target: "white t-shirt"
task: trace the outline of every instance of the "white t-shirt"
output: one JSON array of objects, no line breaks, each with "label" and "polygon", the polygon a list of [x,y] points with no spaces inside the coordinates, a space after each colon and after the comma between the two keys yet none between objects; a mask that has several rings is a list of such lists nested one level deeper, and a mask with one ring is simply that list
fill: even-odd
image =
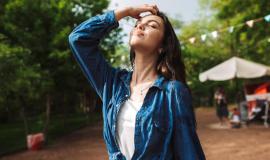
[{"label": "white t-shirt", "polygon": [[135,149],[134,144],[135,125],[136,115],[140,108],[142,104],[132,100],[128,99],[123,105],[120,110],[118,115],[117,124],[117,142],[119,146],[121,153],[125,156],[127,160],[129,160],[131,159]]},{"label": "white t-shirt", "polygon": [[232,119],[231,121],[236,123],[240,123],[240,116],[238,115],[234,115],[233,114]]},{"label": "white t-shirt", "polygon": [[[141,84],[134,88],[133,92],[131,96],[128,100],[124,102],[120,109],[119,114],[118,112],[117,122],[116,127],[117,125],[117,131],[116,136],[117,142],[121,152],[125,157],[127,160],[131,159],[134,153],[135,148],[134,143],[135,126],[136,120],[136,115],[137,113],[140,109],[143,103],[143,99],[152,83],[151,82],[148,82]],[[140,89],[142,89],[143,87],[143,95],[141,95],[141,93]]]}]

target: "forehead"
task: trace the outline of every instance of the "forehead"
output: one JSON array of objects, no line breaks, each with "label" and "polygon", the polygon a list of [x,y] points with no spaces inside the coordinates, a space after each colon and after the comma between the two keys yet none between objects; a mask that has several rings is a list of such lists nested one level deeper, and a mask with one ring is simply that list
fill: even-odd
[{"label": "forehead", "polygon": [[139,19],[138,21],[141,22],[153,21],[157,23],[162,26],[163,22],[162,18],[158,16],[154,15],[149,15],[145,16]]}]

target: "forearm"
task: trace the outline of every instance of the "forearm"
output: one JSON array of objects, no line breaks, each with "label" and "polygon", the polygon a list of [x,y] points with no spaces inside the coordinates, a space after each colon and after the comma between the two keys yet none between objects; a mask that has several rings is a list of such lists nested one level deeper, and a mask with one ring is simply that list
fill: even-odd
[{"label": "forearm", "polygon": [[125,17],[130,16],[129,14],[129,10],[132,9],[130,7],[127,7],[123,8],[114,10],[115,17],[117,21],[118,21]]},{"label": "forearm", "polygon": [[109,12],[99,15],[93,17],[85,21],[79,25],[74,29],[70,35],[70,38],[74,37],[73,38],[73,40],[80,40],[82,39],[85,43],[86,39],[88,41],[94,42],[93,41],[99,42],[100,38],[101,39],[113,29],[118,27],[118,23],[115,18],[113,11],[109,11]]}]

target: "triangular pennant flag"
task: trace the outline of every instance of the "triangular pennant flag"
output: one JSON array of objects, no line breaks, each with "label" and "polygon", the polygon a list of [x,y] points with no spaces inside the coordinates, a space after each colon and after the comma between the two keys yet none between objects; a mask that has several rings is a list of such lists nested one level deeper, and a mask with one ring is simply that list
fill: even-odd
[{"label": "triangular pennant flag", "polygon": [[213,38],[217,38],[218,36],[218,32],[216,31],[214,31],[211,33]]},{"label": "triangular pennant flag", "polygon": [[190,43],[192,43],[192,44],[197,40],[195,39],[197,38],[193,37],[189,39]]},{"label": "triangular pennant flag", "polygon": [[265,21],[270,22],[270,15],[268,15],[264,17]]},{"label": "triangular pennant flag", "polygon": [[204,34],[202,35],[201,36],[201,40],[204,41],[206,40],[206,36],[208,35]]},{"label": "triangular pennant flag", "polygon": [[246,22],[247,25],[251,28],[252,28],[254,24],[254,20],[250,20]]},{"label": "triangular pennant flag", "polygon": [[230,26],[228,30],[231,34],[234,30],[234,26],[231,26],[231,28]]}]

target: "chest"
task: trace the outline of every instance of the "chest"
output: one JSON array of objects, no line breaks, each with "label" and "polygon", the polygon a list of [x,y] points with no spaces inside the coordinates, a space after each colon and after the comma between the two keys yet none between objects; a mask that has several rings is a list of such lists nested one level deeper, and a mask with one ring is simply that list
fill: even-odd
[{"label": "chest", "polygon": [[[127,119],[134,117],[133,121],[135,126],[142,129],[142,132],[146,132],[154,126],[160,128],[160,130],[166,131],[170,128],[172,120],[172,109],[170,99],[168,93],[153,87],[148,89],[141,104],[135,108],[134,113],[126,110],[126,114],[120,114]],[[111,128],[112,133],[114,133],[116,128],[117,118],[119,115],[120,109],[122,113],[121,108],[126,101],[131,98],[130,91],[124,87],[122,87],[115,91],[106,109],[106,120],[108,123],[108,127]]]}]

